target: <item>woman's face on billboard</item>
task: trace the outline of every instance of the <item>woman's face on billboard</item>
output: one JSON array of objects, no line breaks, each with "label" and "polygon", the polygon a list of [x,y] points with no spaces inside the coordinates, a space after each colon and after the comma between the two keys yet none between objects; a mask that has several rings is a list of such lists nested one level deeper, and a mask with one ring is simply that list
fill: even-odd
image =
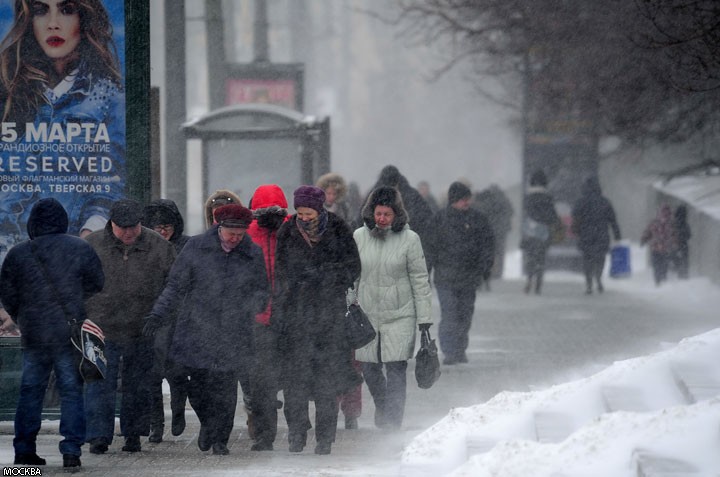
[{"label": "woman's face on billboard", "polygon": [[33,0],[31,4],[34,36],[40,47],[49,58],[56,60],[56,70],[61,71],[66,62],[74,58],[73,54],[76,50],[81,40],[80,17],[77,5],[74,0]]}]

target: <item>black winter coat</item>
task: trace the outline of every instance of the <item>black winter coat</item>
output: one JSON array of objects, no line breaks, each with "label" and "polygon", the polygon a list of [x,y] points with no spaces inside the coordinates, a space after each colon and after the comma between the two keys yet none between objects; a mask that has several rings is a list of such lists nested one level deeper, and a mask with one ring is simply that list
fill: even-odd
[{"label": "black winter coat", "polygon": [[620,231],[614,210],[609,201],[599,193],[587,192],[574,206],[572,212],[572,230],[576,234],[578,249],[585,255],[603,255],[608,252],[610,240],[609,228],[612,229],[615,240],[621,240]]},{"label": "black winter coat", "polygon": [[[550,193],[544,188],[538,187],[530,187],[525,197],[523,206],[525,215],[535,221],[548,226],[551,231],[555,227],[563,227],[554,205],[554,199]],[[536,238],[531,238],[523,237],[520,244],[522,249],[531,250],[547,249],[550,244],[550,238],[543,242]]]},{"label": "black winter coat", "polygon": [[175,319],[175,330],[171,340],[169,359],[175,363],[194,368],[224,371],[249,369],[254,359],[254,330],[255,315],[265,309],[269,296],[269,288],[262,250],[246,235],[238,245],[228,253],[222,249],[216,224],[203,234],[191,237],[179,255],[171,270],[167,285],[153,307],[152,314],[165,322]]},{"label": "black winter coat", "polygon": [[352,351],[347,342],[345,332],[346,292],[360,276],[360,257],[350,229],[342,219],[329,211],[327,228],[318,243],[311,248],[298,229],[295,215],[278,230],[275,269],[275,295],[273,302],[271,325],[279,331],[279,353],[282,360],[283,388],[303,388],[315,395],[320,393],[335,395],[343,394],[360,383],[361,379],[352,366]]},{"label": "black winter coat", "polygon": [[495,238],[492,229],[485,215],[474,209],[463,211],[448,207],[436,214],[434,222],[435,231],[431,249],[432,253],[431,259],[434,266],[434,283],[439,286],[460,287],[477,287],[492,267],[494,259]]},{"label": "black winter coat", "polygon": [[[0,298],[7,311],[20,327],[22,347],[39,347],[56,344],[68,344],[70,337],[70,326],[56,293],[71,317],[81,321],[86,318],[84,300],[101,291],[104,283],[104,276],[101,262],[92,247],[84,240],[67,234],[68,222],[67,214],[59,203],[53,199],[42,199],[32,210],[27,226],[30,240],[20,243],[10,249],[0,269]],[[35,257],[33,249],[47,272],[47,277]],[[56,292],[50,286],[48,280],[54,284]]]}]

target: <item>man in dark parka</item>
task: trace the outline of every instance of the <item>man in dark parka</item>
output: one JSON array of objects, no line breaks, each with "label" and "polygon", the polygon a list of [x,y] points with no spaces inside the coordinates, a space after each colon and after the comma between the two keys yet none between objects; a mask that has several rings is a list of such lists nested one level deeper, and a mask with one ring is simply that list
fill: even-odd
[{"label": "man in dark parka", "polygon": [[495,241],[492,229],[486,217],[480,212],[470,207],[472,195],[471,190],[460,182],[455,182],[449,187],[447,208],[437,213],[434,222],[434,239],[432,243],[432,260],[434,264],[434,281],[438,294],[442,315],[439,330],[440,347],[444,355],[444,364],[467,363],[466,351],[468,344],[468,335],[472,321],[477,288],[482,282],[485,275],[491,270],[493,263]]}]

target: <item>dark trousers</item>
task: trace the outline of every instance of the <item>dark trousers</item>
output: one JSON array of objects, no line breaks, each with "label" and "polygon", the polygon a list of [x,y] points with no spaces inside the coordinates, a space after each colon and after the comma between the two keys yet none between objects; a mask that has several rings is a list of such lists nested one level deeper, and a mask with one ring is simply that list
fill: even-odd
[{"label": "dark trousers", "polygon": [[[312,427],[309,419],[309,403],[311,399],[310,390],[305,386],[290,386],[284,390],[284,412],[289,432],[289,439],[298,438],[306,440],[307,430]],[[336,433],[338,412],[337,395],[324,393],[313,396],[315,404],[315,430],[316,442],[334,443]]]},{"label": "dark trousers", "polygon": [[651,260],[654,274],[654,279],[656,286],[667,279],[667,275],[669,266],[670,258],[670,253],[652,252],[651,256]]},{"label": "dark trousers", "polygon": [[437,290],[441,311],[441,321],[439,325],[439,340],[441,349],[447,360],[457,361],[465,358],[465,353],[468,346],[468,337],[473,318],[476,295],[476,290],[473,286],[459,287],[450,287],[438,285]]},{"label": "dark trousers", "polygon": [[583,253],[583,266],[586,283],[586,287],[588,291],[592,291],[593,280],[597,284],[598,290],[602,289],[602,285],[601,280],[606,258],[606,253]]},{"label": "dark trousers", "polygon": [[150,386],[152,363],[152,348],[148,339],[141,338],[125,343],[121,343],[105,340],[105,355],[107,359],[107,372],[105,378],[87,385],[85,391],[85,403],[87,426],[87,439],[104,438],[108,444],[112,442],[114,431],[117,383],[118,375],[121,377],[122,391],[120,410],[120,426],[122,435],[127,437],[145,436],[149,435],[151,403]]},{"label": "dark trousers", "polygon": [[[168,382],[170,388],[171,402],[171,409],[173,416],[184,414],[187,397],[187,389],[189,385],[188,376],[168,365],[164,374]],[[151,422],[151,429],[162,433],[164,426],[164,411],[162,387],[163,375],[154,373],[151,384],[151,397],[152,401]]]},{"label": "dark trousers", "polygon": [[537,294],[541,293],[545,268],[546,256],[548,247],[545,243],[534,239],[528,239],[523,247],[524,251],[524,262],[525,272],[527,276],[527,281],[525,291],[529,293],[533,284],[533,279],[535,279],[534,287]]},{"label": "dark trousers", "polygon": [[[407,390],[406,379],[407,361],[395,361],[397,362],[377,363],[362,362],[362,366],[364,379],[373,398],[376,410],[375,423],[377,427],[385,427],[400,428],[403,421]],[[385,368],[385,375],[382,368]]]},{"label": "dark trousers", "polygon": [[276,333],[267,326],[256,322],[255,329],[256,361],[250,385],[252,392],[251,404],[254,417],[255,433],[255,438],[257,442],[274,443],[277,433],[277,423],[278,419],[277,400],[279,390],[279,362],[276,355]]},{"label": "dark trousers", "polygon": [[59,391],[61,412],[59,431],[63,438],[59,443],[59,449],[62,454],[81,455],[81,447],[85,440],[85,419],[83,397],[83,382],[78,371],[76,351],[68,340],[67,344],[24,349],[22,353],[22,373],[18,403],[15,419],[15,436],[13,443],[16,454],[36,454],[36,439],[41,427],[43,402],[51,371],[54,370],[56,377],[56,385]]},{"label": "dark trousers", "polygon": [[221,371],[191,368],[186,368],[190,378],[188,390],[188,398],[201,424],[202,431],[205,432],[209,443],[213,444],[218,443],[227,445],[233,427],[238,395],[238,371]]}]

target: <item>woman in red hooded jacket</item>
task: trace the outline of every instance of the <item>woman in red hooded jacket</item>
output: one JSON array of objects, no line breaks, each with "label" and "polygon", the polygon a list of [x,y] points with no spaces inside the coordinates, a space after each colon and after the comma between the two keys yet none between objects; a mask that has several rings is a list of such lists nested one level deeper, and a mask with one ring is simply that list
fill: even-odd
[{"label": "woman in red hooded jacket", "polygon": [[[251,404],[253,416],[255,442],[250,449],[256,451],[273,450],[273,445],[277,432],[277,413],[278,405],[277,394],[280,388],[278,381],[279,372],[275,354],[275,333],[270,328],[271,303],[268,303],[266,310],[256,316],[255,334],[256,344],[256,358],[255,375],[252,380]],[[250,207],[255,217],[247,232],[254,242],[262,248],[265,259],[269,282],[272,288],[274,281],[275,252],[278,228],[288,219],[286,198],[281,188],[276,183],[258,186],[252,197]]]}]

